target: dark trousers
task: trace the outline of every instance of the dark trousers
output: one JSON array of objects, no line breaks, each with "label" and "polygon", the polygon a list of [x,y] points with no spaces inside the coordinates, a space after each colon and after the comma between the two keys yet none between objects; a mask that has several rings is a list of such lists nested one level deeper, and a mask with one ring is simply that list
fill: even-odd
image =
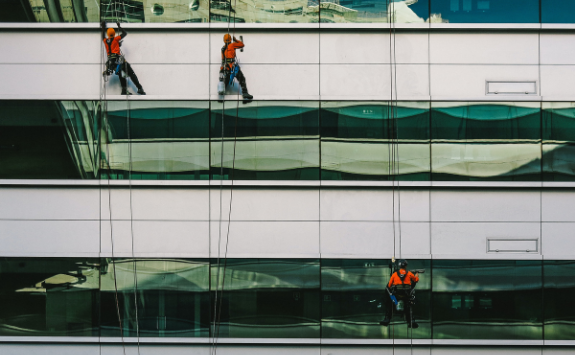
[{"label": "dark trousers", "polygon": [[[397,291],[395,295],[398,301],[402,300],[404,304],[404,310],[402,311],[405,315],[407,323],[411,323],[412,308],[412,304],[411,304],[409,295],[405,293]],[[393,314],[399,313],[399,311],[394,310],[395,305],[386,293],[388,299],[386,303],[386,307],[385,318],[390,320]],[[415,317],[413,317],[413,321],[415,322]]]},{"label": "dark trousers", "polygon": [[[123,67],[123,71],[127,73],[129,77],[137,88],[141,90],[142,87],[136,75],[131,66],[128,62],[124,62]],[[126,90],[127,86],[127,81],[125,77],[124,79],[120,73],[119,78],[120,82],[123,90]]]},{"label": "dark trousers", "polygon": [[[242,92],[242,94],[248,93],[248,91],[245,77],[240,67],[235,77],[237,78],[241,88]],[[226,88],[229,84],[229,82],[231,74],[229,71],[225,71],[224,81]],[[220,73],[224,73],[224,69],[220,70]]]}]

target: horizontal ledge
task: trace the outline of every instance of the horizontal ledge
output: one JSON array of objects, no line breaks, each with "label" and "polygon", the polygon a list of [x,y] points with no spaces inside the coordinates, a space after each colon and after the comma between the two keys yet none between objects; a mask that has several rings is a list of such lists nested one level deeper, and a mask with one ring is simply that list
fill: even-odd
[{"label": "horizontal ledge", "polygon": [[138,187],[170,188],[187,187],[201,187],[217,188],[221,186],[228,188],[232,186],[237,187],[287,187],[310,188],[393,188],[399,189],[404,188],[450,188],[454,189],[463,188],[491,188],[495,189],[506,188],[533,189],[551,189],[555,188],[566,189],[575,189],[575,182],[507,182],[475,181],[471,182],[463,181],[320,181],[307,181],[287,180],[283,181],[269,180],[141,180],[78,180],[16,179],[0,179],[0,187],[7,187],[30,186],[37,187],[41,186],[52,187],[89,187],[104,188],[111,187],[115,188]]},{"label": "horizontal ledge", "polygon": [[[542,340],[501,340],[479,339],[344,339],[298,338],[226,338],[218,337],[217,344],[238,344],[307,345],[311,346],[332,345],[391,345],[401,346],[420,345],[459,346],[575,346],[575,340],[546,341]],[[5,336],[0,338],[0,343],[76,343],[133,344],[193,344],[204,345],[213,344],[214,338],[207,337],[189,338],[191,337],[173,338],[167,337],[163,338],[157,337],[102,337],[38,336],[29,336],[15,337]]]}]

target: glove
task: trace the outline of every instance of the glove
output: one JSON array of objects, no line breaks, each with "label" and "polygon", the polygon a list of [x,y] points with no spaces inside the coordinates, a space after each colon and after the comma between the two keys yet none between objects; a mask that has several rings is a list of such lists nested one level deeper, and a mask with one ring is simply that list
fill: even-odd
[{"label": "glove", "polygon": [[234,35],[233,40],[234,42],[238,42],[238,41],[235,37]]}]

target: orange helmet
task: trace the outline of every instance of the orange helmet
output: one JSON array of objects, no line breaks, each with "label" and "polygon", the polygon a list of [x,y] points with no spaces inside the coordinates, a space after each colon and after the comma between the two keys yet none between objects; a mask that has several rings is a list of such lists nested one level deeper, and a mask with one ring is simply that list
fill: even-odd
[{"label": "orange helmet", "polygon": [[107,30],[107,34],[109,38],[113,38],[115,35],[115,30],[112,28],[108,28]]},{"label": "orange helmet", "polygon": [[225,34],[223,38],[225,43],[231,43],[232,39],[232,36],[228,34]]}]

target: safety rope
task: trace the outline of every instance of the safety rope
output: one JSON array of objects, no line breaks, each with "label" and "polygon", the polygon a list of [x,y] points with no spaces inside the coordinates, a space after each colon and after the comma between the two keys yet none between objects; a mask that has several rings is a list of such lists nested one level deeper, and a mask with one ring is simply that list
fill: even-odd
[{"label": "safety rope", "polygon": [[[238,92],[234,130],[234,138],[232,164],[232,169],[230,177],[231,182],[230,187],[230,197],[224,253],[224,260],[222,282],[219,300],[218,295],[219,283],[221,270],[220,261],[221,249],[222,227],[223,193],[224,162],[225,130],[225,66],[226,62],[224,60],[224,93],[222,103],[221,138],[220,171],[219,206],[218,237],[217,271],[216,276],[216,285],[214,301],[214,324],[212,328],[212,333],[213,339],[210,354],[217,355],[218,342],[221,325],[221,316],[223,305],[223,296],[225,287],[225,283],[227,263],[227,258],[233,199],[233,193],[235,166],[237,139],[237,127],[239,112],[239,94]],[[230,30],[230,24],[232,8],[230,0],[229,4],[227,33],[229,36]],[[236,19],[236,12],[234,11],[233,37],[235,37]],[[237,0],[234,0],[234,8],[237,6]],[[229,83],[233,85],[233,81]]]}]

